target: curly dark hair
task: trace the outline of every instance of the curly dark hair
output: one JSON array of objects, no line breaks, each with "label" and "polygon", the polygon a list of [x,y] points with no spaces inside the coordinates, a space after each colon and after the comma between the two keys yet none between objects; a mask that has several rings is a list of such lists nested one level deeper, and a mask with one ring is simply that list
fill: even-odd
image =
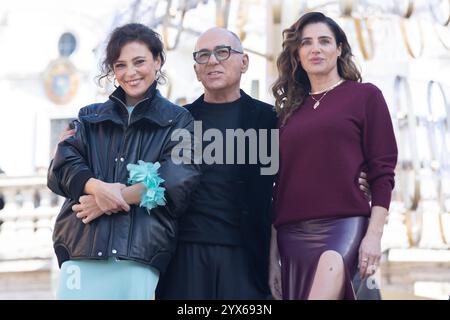
[{"label": "curly dark hair", "polygon": [[338,73],[344,79],[357,81],[361,82],[361,75],[353,60],[351,49],[346,36],[344,32],[334,20],[319,12],[309,12],[300,17],[293,25],[283,31],[283,38],[282,51],[277,60],[277,66],[279,75],[272,88],[272,91],[275,98],[275,105],[281,124],[285,124],[288,119],[302,104],[311,89],[311,85],[306,72],[301,65],[297,54],[303,30],[306,25],[317,23],[325,23],[333,33],[338,46],[341,45],[341,54],[337,61]]},{"label": "curly dark hair", "polygon": [[[98,78],[99,85],[103,78],[111,79],[113,75],[113,64],[116,62],[120,55],[121,50],[127,43],[135,41],[141,42],[146,45],[151,52],[154,58],[160,57],[161,61],[161,69],[165,62],[165,53],[163,43],[159,34],[143,24],[135,23],[129,23],[115,29],[110,36],[106,49],[106,56],[101,65],[101,73]],[[161,70],[156,80],[160,84],[166,83],[166,75]]]}]

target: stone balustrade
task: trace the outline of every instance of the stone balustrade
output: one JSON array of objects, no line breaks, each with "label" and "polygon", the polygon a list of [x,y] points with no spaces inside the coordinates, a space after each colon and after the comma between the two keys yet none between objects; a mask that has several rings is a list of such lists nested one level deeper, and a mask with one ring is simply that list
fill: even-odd
[{"label": "stone balustrade", "polygon": [[[57,269],[52,244],[52,231],[55,219],[65,199],[54,194],[46,187],[46,176],[8,178],[0,175],[0,194],[4,195],[5,207],[0,213],[0,298],[21,299],[52,298],[57,276]],[[444,297],[446,288],[450,286],[450,278],[448,240],[450,233],[450,219],[447,214],[439,213],[432,202],[422,204],[420,208],[421,212],[411,213],[405,212],[402,204],[394,200],[391,205],[390,215],[386,225],[381,248],[385,253],[380,268],[379,284],[382,293],[393,292],[401,295],[393,295],[401,298],[402,294],[411,298],[416,291],[424,292],[427,284],[439,285],[441,292],[434,295],[434,297]],[[417,262],[419,252],[422,256]],[[433,258],[429,258],[432,251]]]},{"label": "stone balustrade", "polygon": [[61,197],[55,195],[46,187],[46,177],[39,177],[0,178],[0,193],[4,195],[5,207],[0,213],[0,221],[2,222],[0,228],[0,261],[24,259],[49,259],[53,256],[52,243],[52,230],[55,218],[63,201]]}]

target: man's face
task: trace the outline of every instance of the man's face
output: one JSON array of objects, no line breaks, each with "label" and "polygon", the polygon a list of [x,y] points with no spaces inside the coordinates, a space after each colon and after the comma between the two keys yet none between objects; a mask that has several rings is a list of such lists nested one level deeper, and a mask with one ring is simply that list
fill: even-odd
[{"label": "man's face", "polygon": [[[231,51],[229,58],[223,61],[218,61],[213,53],[206,64],[201,64],[195,63],[194,68],[198,79],[203,85],[206,91],[211,93],[218,92],[224,93],[228,90],[232,91],[240,88],[240,80],[242,73],[245,73],[248,67],[248,56],[245,54],[238,53]],[[213,51],[216,47],[227,46],[242,51],[242,49],[238,47],[238,41],[230,34],[223,30],[211,30],[206,32],[198,39],[195,51],[206,50]]]}]

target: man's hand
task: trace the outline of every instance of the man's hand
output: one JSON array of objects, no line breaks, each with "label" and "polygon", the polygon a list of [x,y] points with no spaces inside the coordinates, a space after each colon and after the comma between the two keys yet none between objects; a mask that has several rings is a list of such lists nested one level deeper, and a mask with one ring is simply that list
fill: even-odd
[{"label": "man's hand", "polygon": [[282,300],[282,290],[281,271],[281,267],[278,261],[271,261],[269,265],[269,285],[271,292],[272,295],[275,300]]},{"label": "man's hand", "polygon": [[[76,134],[76,129],[70,129],[68,126],[62,133],[59,138],[59,143]],[[55,146],[53,153],[53,158],[56,153],[57,149],[57,146]]]},{"label": "man's hand", "polygon": [[360,189],[362,190],[369,201],[371,201],[371,192],[370,187],[367,180],[367,175],[366,173],[362,171],[360,174],[359,181],[358,179]]},{"label": "man's hand", "polygon": [[270,253],[269,256],[269,277],[268,282],[270,290],[272,295],[275,300],[282,300],[282,283],[281,272],[280,257],[278,248],[277,237],[277,231],[272,224],[271,231]]},{"label": "man's hand", "polygon": [[112,213],[108,212],[104,213],[98,206],[93,195],[85,195],[80,197],[79,204],[73,205],[72,209],[76,214],[77,218],[82,219],[82,222],[86,224],[99,217],[104,214],[110,215]]},{"label": "man's hand", "polygon": [[59,142],[61,142],[72,136],[76,134],[76,129],[70,129],[68,126],[62,134],[61,134],[59,138]]}]

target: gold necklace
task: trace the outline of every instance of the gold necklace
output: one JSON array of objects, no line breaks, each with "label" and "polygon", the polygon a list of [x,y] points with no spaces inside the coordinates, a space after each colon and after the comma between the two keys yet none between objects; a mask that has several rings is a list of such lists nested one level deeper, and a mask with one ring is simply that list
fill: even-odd
[{"label": "gold necklace", "polygon": [[[311,97],[315,102],[315,103],[313,106],[314,111],[320,105],[320,101],[325,97],[327,93],[336,87],[344,81],[344,79],[340,79],[337,83],[326,89],[318,92],[312,93],[314,92],[309,92],[309,94]],[[312,95],[321,93],[324,92],[324,94],[318,99],[314,98],[314,96]]]}]

